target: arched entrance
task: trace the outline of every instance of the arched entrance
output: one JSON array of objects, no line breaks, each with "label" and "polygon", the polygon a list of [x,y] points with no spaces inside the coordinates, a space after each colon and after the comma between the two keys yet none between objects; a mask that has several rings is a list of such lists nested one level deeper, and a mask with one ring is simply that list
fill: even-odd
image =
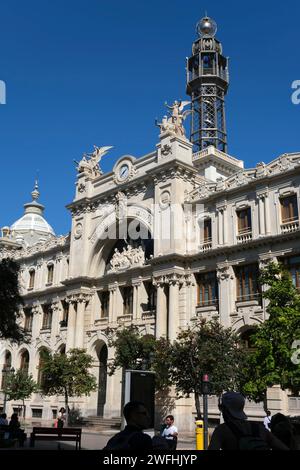
[{"label": "arched entrance", "polygon": [[107,376],[107,365],[108,351],[107,347],[104,343],[102,347],[97,353],[99,361],[99,376],[98,389],[97,412],[97,416],[103,417],[104,413],[104,408],[106,401]]}]

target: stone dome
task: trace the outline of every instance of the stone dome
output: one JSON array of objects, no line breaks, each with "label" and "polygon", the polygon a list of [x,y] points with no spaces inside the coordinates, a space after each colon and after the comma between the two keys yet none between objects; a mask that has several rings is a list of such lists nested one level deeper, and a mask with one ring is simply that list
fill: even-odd
[{"label": "stone dome", "polygon": [[24,205],[25,211],[24,215],[19,219],[13,223],[10,229],[11,236],[18,242],[26,245],[27,246],[31,246],[39,242],[44,242],[50,238],[55,237],[55,233],[53,229],[43,216],[44,206],[37,202],[39,195],[38,186],[36,182],[34,190],[31,194],[32,194],[33,201]]}]

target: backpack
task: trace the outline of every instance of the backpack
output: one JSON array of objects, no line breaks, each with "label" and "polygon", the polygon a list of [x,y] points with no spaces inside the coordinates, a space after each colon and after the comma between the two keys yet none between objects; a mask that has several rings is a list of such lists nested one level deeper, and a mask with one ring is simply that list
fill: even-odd
[{"label": "backpack", "polygon": [[226,424],[234,434],[238,441],[238,449],[241,450],[257,451],[258,450],[267,451],[271,450],[271,448],[265,439],[260,436],[260,425],[257,423],[249,423],[250,427],[250,432],[243,432],[232,422],[226,422]]}]

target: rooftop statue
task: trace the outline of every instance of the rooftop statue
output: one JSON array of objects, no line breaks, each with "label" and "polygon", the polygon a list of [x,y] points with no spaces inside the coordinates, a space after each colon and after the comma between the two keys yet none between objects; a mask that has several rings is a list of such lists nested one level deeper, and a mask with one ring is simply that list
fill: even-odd
[{"label": "rooftop statue", "polygon": [[74,161],[77,165],[77,169],[78,173],[85,173],[92,177],[96,177],[103,174],[103,172],[99,164],[103,156],[113,147],[111,146],[98,147],[94,144],[94,152],[90,153],[91,154],[84,153],[82,158],[80,162]]},{"label": "rooftop statue", "polygon": [[173,105],[169,106],[166,101],[165,103],[166,107],[173,111],[168,113],[170,117],[164,116],[161,123],[156,122],[156,126],[160,127],[162,133],[163,132],[169,131],[180,136],[185,137],[185,130],[183,126],[183,122],[186,118],[191,112],[190,110],[183,111],[184,107],[191,103],[188,101],[179,101],[175,100]]}]

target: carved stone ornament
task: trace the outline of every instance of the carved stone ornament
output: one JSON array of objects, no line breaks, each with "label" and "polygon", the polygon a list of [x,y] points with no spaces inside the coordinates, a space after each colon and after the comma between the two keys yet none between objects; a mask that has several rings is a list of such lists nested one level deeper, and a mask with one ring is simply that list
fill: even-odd
[{"label": "carved stone ornament", "polygon": [[129,268],[139,266],[143,266],[145,263],[145,254],[141,246],[137,248],[134,248],[129,245],[121,252],[116,248],[113,256],[110,262],[110,272],[115,272],[122,271]]},{"label": "carved stone ornament", "polygon": [[82,235],[83,231],[83,227],[81,223],[79,222],[75,225],[74,232],[74,238],[76,239],[80,239]]}]

